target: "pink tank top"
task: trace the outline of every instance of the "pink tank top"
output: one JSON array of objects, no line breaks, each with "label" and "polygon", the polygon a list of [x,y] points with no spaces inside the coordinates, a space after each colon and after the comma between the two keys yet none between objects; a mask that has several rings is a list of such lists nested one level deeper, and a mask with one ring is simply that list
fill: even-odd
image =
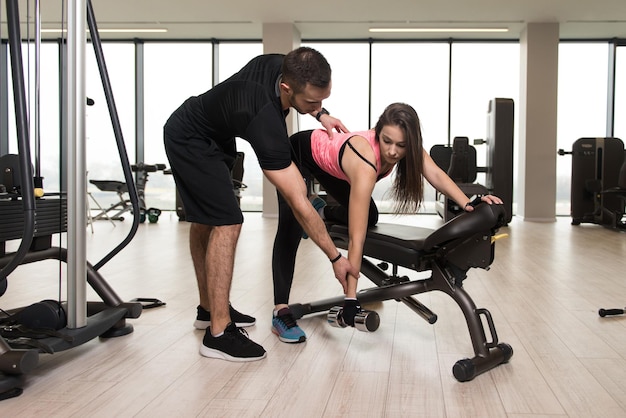
[{"label": "pink tank top", "polygon": [[370,144],[375,154],[376,162],[375,161],[377,175],[381,175],[380,151],[379,144],[375,137],[375,133],[374,129],[366,131],[343,133],[334,133],[333,139],[329,139],[326,129],[318,129],[313,131],[311,138],[311,150],[314,160],[321,169],[337,178],[350,182],[348,178],[341,168],[339,158],[339,152],[344,143],[349,139],[355,136],[360,136],[366,138]]}]

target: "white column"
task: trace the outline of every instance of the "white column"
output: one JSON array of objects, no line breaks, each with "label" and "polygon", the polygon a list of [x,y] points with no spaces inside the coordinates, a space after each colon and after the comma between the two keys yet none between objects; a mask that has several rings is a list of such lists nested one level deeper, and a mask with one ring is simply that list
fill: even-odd
[{"label": "white column", "polygon": [[557,104],[559,23],[529,23],[523,32],[520,40],[521,66],[520,77],[519,132],[519,164],[517,198],[518,203],[517,214],[526,221],[545,222],[554,222],[556,214],[556,169],[557,147]]},{"label": "white column", "polygon": [[[279,53],[286,54],[299,46],[301,41],[300,34],[296,27],[291,23],[263,23],[263,53]],[[278,217],[278,212],[277,200],[275,187],[264,177],[263,180],[263,217]],[[292,109],[286,120],[287,124],[288,133],[292,134],[297,124],[297,113]]]}]

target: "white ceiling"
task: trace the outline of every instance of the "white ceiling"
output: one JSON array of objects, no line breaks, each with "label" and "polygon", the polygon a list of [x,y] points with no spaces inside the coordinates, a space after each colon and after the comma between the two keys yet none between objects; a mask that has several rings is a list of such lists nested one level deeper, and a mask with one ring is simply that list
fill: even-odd
[{"label": "white ceiling", "polygon": [[[167,28],[167,34],[124,34],[120,35],[102,34],[101,39],[119,38],[172,39],[262,39],[262,23],[276,23],[293,22],[303,39],[360,39],[473,38],[518,39],[527,22],[559,22],[561,39],[600,38],[626,38],[626,0],[315,0],[311,1],[285,0],[91,0],[99,28]],[[368,33],[368,28],[373,26],[508,27],[509,33],[483,34],[461,34],[457,33],[380,35]],[[42,28],[58,28],[61,24],[61,4],[67,5],[67,0],[41,0]],[[2,37],[6,37],[6,0],[1,0]],[[27,0],[18,0],[22,23],[27,21]],[[34,0],[30,0],[30,14],[34,15]],[[26,37],[26,24],[22,28],[22,36]],[[34,24],[30,23],[30,33],[34,33]],[[56,34],[43,37],[60,37]]]}]

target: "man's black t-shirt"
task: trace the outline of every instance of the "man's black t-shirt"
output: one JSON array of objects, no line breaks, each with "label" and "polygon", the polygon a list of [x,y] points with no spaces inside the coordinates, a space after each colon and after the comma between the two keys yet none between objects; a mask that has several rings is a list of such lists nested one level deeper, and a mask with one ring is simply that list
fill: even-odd
[{"label": "man's black t-shirt", "polygon": [[[256,153],[261,169],[278,170],[288,167],[291,162],[291,154],[285,119],[286,114],[281,108],[278,86],[284,55],[277,54],[260,55],[253,59],[237,73],[200,96],[189,98],[174,114],[175,118],[171,118],[167,125],[175,119],[175,135],[180,142],[181,136],[205,138],[212,141],[226,153],[231,154],[235,149],[234,142],[236,137],[241,137],[250,143]],[[166,129],[174,127],[166,125]],[[168,132],[172,134],[171,128]]]}]

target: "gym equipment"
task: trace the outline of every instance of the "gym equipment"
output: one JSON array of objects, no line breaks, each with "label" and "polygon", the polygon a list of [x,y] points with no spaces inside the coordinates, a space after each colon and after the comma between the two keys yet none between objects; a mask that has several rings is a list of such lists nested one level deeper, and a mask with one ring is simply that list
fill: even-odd
[{"label": "gym equipment", "polygon": [[601,191],[604,196],[615,196],[619,201],[621,206],[618,206],[618,211],[615,211],[612,215],[614,222],[613,226],[617,229],[626,229],[626,219],[623,218],[626,214],[626,150],[624,156],[624,161],[619,172],[618,183],[616,187],[610,187]]},{"label": "gym equipment", "polygon": [[[129,192],[126,183],[115,180],[90,180],[89,182],[97,187],[100,191],[107,192],[116,192],[120,201],[103,210],[91,217],[93,221],[101,219],[124,220],[123,214],[133,210],[130,199],[125,198],[124,195]],[[150,223],[157,223],[162,210],[156,208],[148,208],[145,199],[145,191],[148,180],[149,174],[159,171],[164,171],[166,168],[165,164],[147,164],[140,162],[140,163],[131,165],[131,170],[136,173],[135,185],[139,199],[140,211],[140,223],[144,223],[147,218]],[[91,196],[98,207],[102,206]]]},{"label": "gym equipment", "polygon": [[622,309],[618,308],[610,309],[605,309],[601,308],[598,313],[600,317],[610,316],[617,315],[622,315],[626,312],[626,308]]},{"label": "gym equipment", "polygon": [[570,152],[559,149],[558,155],[572,155],[571,188],[571,209],[572,225],[578,225],[582,223],[592,223],[619,230],[626,229],[626,223],[622,219],[625,214],[626,178],[619,179],[626,176],[625,169],[621,170],[625,159],[624,142],[618,138],[596,138],[584,137],[575,141]]},{"label": "gym equipment", "polygon": [[[378,314],[374,311],[367,310],[363,310],[355,315],[354,325],[357,330],[365,332],[374,332],[379,328],[380,318]],[[329,311],[327,318],[328,323],[333,327],[344,328],[348,326],[343,319],[343,307],[339,306],[334,306]]]},{"label": "gym equipment", "polygon": [[[431,148],[430,152],[431,156],[437,165],[449,175],[449,176],[466,195],[469,198],[489,194],[489,190],[484,186],[475,182],[477,177],[478,168],[476,164],[476,149],[470,145],[468,137],[454,137],[452,147],[441,145],[436,145]],[[453,200],[436,190],[435,207],[437,212],[446,222],[464,211],[464,208],[460,207]]]},{"label": "gym equipment", "polygon": [[[469,197],[490,193],[499,197],[503,200],[506,212],[505,221],[507,225],[512,219],[513,185],[513,147],[514,125],[514,103],[512,99],[504,98],[495,98],[489,101],[487,116],[487,131],[485,140],[474,140],[474,145],[485,144],[487,148],[486,153],[486,167],[476,167],[476,150],[469,142],[468,137],[454,137],[453,146],[436,145],[431,149],[430,154],[439,167],[446,171],[465,193]],[[435,208],[438,214],[446,221],[463,212],[462,208],[442,194],[437,191]],[[485,172],[485,185],[474,183],[478,172]]]},{"label": "gym equipment", "polygon": [[[449,295],[457,304],[463,313],[469,330],[475,357],[460,360],[453,366],[453,373],[456,379],[462,382],[471,380],[477,375],[509,361],[514,351],[507,343],[499,343],[492,317],[488,309],[478,308],[462,286],[470,268],[488,269],[494,259],[496,231],[507,222],[504,205],[490,205],[479,202],[473,212],[465,212],[452,219],[436,230],[402,225],[381,223],[369,229],[366,237],[361,272],[378,287],[358,291],[357,298],[361,303],[377,302],[394,299],[405,304],[430,324],[435,324],[437,315],[411,295],[437,290]],[[293,304],[289,306],[296,320],[305,315],[326,311],[342,303],[344,296],[314,302]],[[329,226],[330,236],[339,248],[347,249],[349,240],[347,226],[334,224]],[[413,280],[398,276],[398,267],[404,267],[418,272],[431,270],[431,278]],[[487,340],[483,321],[487,325],[491,339]],[[384,271],[389,264],[393,266],[391,276]],[[367,258],[383,261],[378,266]]]},{"label": "gym equipment", "polygon": [[[115,192],[118,196],[119,202],[105,209],[103,209],[95,215],[90,216],[92,220],[95,221],[102,219],[107,219],[123,221],[124,219],[123,214],[132,210],[132,206],[129,204],[130,200],[125,198],[124,194],[128,193],[128,189],[125,182],[113,180],[89,180],[89,182],[97,187],[100,191],[107,192]],[[91,195],[92,198],[98,207],[101,207],[98,201]]]},{"label": "gym equipment", "polygon": [[[26,374],[37,366],[40,353],[54,353],[76,347],[98,337],[106,338],[121,336],[133,332],[133,327],[125,322],[126,318],[139,318],[143,307],[140,302],[124,303],[97,271],[129,243],[137,230],[139,207],[137,193],[132,182],[129,192],[135,215],[132,227],[126,239],[93,267],[77,249],[84,242],[84,219],[79,218],[86,206],[84,186],[85,172],[80,164],[84,158],[75,158],[73,169],[68,169],[68,176],[72,178],[70,191],[59,193],[57,199],[35,199],[36,187],[43,191],[32,171],[21,48],[20,23],[17,0],[6,1],[18,145],[18,155],[2,158],[3,172],[0,206],[0,276],[0,296],[6,292],[8,275],[19,265],[45,260],[55,259],[66,263],[68,267],[68,302],[45,300],[26,307],[2,312],[0,332],[0,400],[21,395]],[[91,3],[87,1],[87,19],[109,109],[124,173],[126,179],[133,179],[112,95]],[[74,90],[68,86],[68,114],[78,121],[80,113]],[[68,248],[51,247],[51,235],[68,230]],[[102,298],[102,302],[86,302],[84,292],[86,283]],[[68,155],[77,155],[76,146],[80,139],[73,132],[68,141]],[[18,249],[12,253],[6,253],[6,240],[21,239]],[[84,34],[84,28],[71,19],[68,34]],[[78,61],[74,53],[68,61],[68,67],[76,68]],[[68,84],[74,83],[82,74],[75,71]],[[77,4],[72,2],[68,14],[76,12]],[[71,38],[67,45],[77,47],[77,39]],[[70,126],[76,121],[68,117]]]}]

